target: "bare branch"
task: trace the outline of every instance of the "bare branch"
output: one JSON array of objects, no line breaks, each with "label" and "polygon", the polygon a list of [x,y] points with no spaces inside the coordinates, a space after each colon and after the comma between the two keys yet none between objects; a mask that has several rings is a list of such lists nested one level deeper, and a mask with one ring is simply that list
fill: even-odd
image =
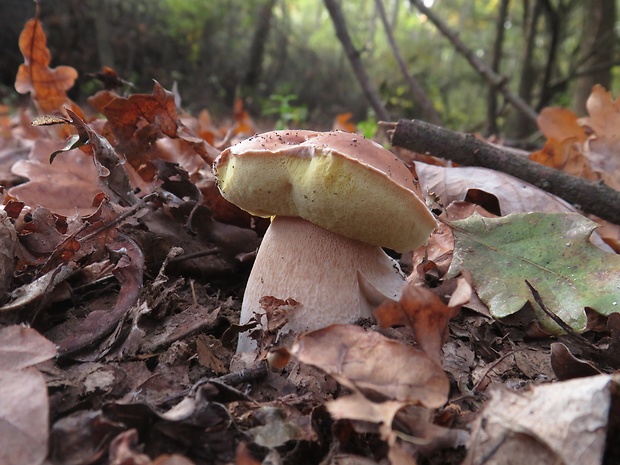
[{"label": "bare branch", "polygon": [[475,53],[467,47],[463,41],[461,41],[457,34],[453,31],[430,9],[425,6],[422,0],[410,0],[411,3],[430,20],[445,37],[449,39],[459,53],[463,55],[474,69],[486,79],[491,85],[496,87],[508,101],[519,111],[535,122],[538,116],[535,110],[526,102],[517,95],[512,92],[506,85],[506,79],[497,74],[475,55]]},{"label": "bare branch", "polygon": [[441,125],[441,120],[434,107],[432,102],[422,87],[418,82],[409,72],[405,63],[401,56],[400,51],[393,35],[391,27],[387,19],[385,9],[383,4],[383,0],[375,0],[378,13],[383,24],[386,35],[392,49],[393,54],[408,85],[411,93],[415,99],[421,106],[425,119],[434,124]]},{"label": "bare branch", "polygon": [[360,58],[360,54],[355,48],[347,30],[345,19],[339,4],[337,0],[324,0],[324,3],[329,13],[335,28],[336,34],[342,45],[356,77],[368,101],[374,110],[378,118],[386,121],[390,119],[389,115],[380,98],[378,93],[372,84],[367,74]]}]

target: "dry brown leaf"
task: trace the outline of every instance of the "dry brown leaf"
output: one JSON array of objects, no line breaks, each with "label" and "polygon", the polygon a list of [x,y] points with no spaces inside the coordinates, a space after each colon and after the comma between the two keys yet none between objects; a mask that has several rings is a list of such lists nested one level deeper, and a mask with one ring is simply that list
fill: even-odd
[{"label": "dry brown leaf", "polygon": [[497,389],[474,426],[465,464],[472,465],[514,463],[525,464],[557,463],[567,465],[598,464],[603,463],[606,439],[610,418],[611,405],[618,401],[618,377],[602,375],[534,387],[528,392],[514,392],[507,389]]},{"label": "dry brown leaf", "polygon": [[579,125],[577,115],[570,110],[558,107],[549,107],[542,110],[537,120],[538,125],[541,131],[548,139],[544,147],[540,150],[531,154],[530,159],[538,163],[561,170],[571,175],[593,180],[600,180],[600,175],[592,170],[589,162],[584,155],[584,144],[588,137],[586,130]]},{"label": "dry brown leaf", "polygon": [[19,67],[15,83],[15,89],[20,93],[24,94],[30,92],[41,114],[59,113],[65,105],[84,116],[80,109],[66,96],[66,91],[72,87],[78,75],[74,68],[66,66],[59,66],[53,69],[49,67],[51,60],[51,54],[46,44],[46,37],[39,19],[35,18],[27,22],[19,38],[19,47],[24,57],[24,63]]},{"label": "dry brown leaf", "polygon": [[588,159],[593,170],[601,173],[601,178],[608,186],[620,191],[620,135],[617,129],[620,124],[620,97],[613,99],[610,92],[606,91],[603,87],[597,84],[593,89],[591,94],[587,101],[586,106],[590,116],[581,119],[580,123],[589,128],[593,133],[585,144],[584,153]]},{"label": "dry brown leaf", "polygon": [[14,272],[15,265],[14,260],[17,243],[17,236],[14,225],[9,219],[5,210],[1,210],[0,213],[0,304],[2,304],[11,288]]},{"label": "dry brown leaf", "polygon": [[[381,327],[401,326],[407,326],[411,328],[415,338],[422,350],[439,364],[441,360],[441,350],[445,338],[449,320],[457,314],[462,303],[466,303],[471,295],[471,286],[468,292],[463,290],[461,299],[465,302],[457,302],[455,306],[449,308],[435,293],[424,287],[409,283],[403,290],[400,301],[386,301],[377,308],[374,313]],[[467,286],[466,280],[462,280],[462,288]]]},{"label": "dry brown leaf", "polygon": [[39,139],[35,143],[27,160],[23,160],[16,163],[13,168],[13,172],[30,180],[10,189],[9,194],[31,206],[39,205],[64,216],[74,215],[78,211],[83,214],[94,212],[93,199],[100,191],[97,185],[97,174],[92,158],[77,149],[66,153],[50,165],[49,160],[52,153],[63,148],[65,144],[61,141],[55,141],[48,139]]},{"label": "dry brown leaf", "polygon": [[392,437],[392,423],[396,414],[406,403],[399,401],[393,401],[373,402],[358,392],[353,392],[355,393],[326,402],[325,406],[334,419],[347,419],[375,423],[379,425],[378,429],[383,440],[390,440]]},{"label": "dry brown leaf", "polygon": [[349,132],[356,132],[356,124],[350,121],[352,117],[352,112],[342,113],[337,115],[334,122],[332,126],[333,131],[339,130]]},{"label": "dry brown leaf", "polygon": [[462,167],[454,168],[435,166],[417,162],[415,166],[423,192],[429,192],[439,196],[443,205],[448,205],[453,202],[465,200],[469,190],[476,189],[484,191],[497,197],[501,215],[531,211],[560,212],[576,211],[573,207],[566,202],[528,183],[506,174],[484,168],[470,167]]},{"label": "dry brown leaf", "polygon": [[8,326],[0,330],[0,462],[4,465],[37,465],[43,463],[48,453],[47,444],[49,433],[49,405],[46,385],[43,375],[33,366],[56,356],[56,346],[32,329],[19,326]]},{"label": "dry brown leaf", "polygon": [[352,325],[332,325],[327,328],[299,335],[291,350],[292,355],[302,362],[319,368],[331,375],[339,382],[348,387],[403,402],[418,403],[430,408],[439,407],[446,402],[449,389],[449,382],[442,368],[434,360],[424,353],[373,331],[366,331],[360,327]]}]

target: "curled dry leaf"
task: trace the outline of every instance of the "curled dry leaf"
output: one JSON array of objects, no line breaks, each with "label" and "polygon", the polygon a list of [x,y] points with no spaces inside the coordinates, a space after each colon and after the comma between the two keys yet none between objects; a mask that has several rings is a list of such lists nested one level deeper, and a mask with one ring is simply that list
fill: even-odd
[{"label": "curled dry leaf", "polygon": [[449,389],[449,382],[441,366],[426,354],[382,335],[353,325],[333,325],[326,328],[300,335],[291,349],[291,354],[302,362],[322,369],[342,384],[353,389],[373,393],[393,400],[411,403],[419,403],[430,408],[437,408],[446,402]]},{"label": "curled dry leaf", "polygon": [[575,209],[566,202],[526,182],[520,180],[507,174],[484,168],[472,167],[461,167],[453,168],[430,165],[416,161],[415,166],[422,191],[432,193],[439,196],[443,205],[447,205],[455,201],[465,200],[469,191],[475,189],[489,193],[496,197],[499,203],[499,214],[504,215],[514,213],[534,211],[555,212],[562,212],[575,211]]},{"label": "curled dry leaf", "polygon": [[142,289],[143,278],[144,256],[138,245],[130,238],[116,231],[113,237],[113,242],[107,244],[107,248],[113,253],[121,255],[115,267],[112,272],[117,279],[121,287],[116,302],[111,310],[93,310],[83,319],[70,320],[65,324],[57,325],[53,334],[60,335],[53,338],[59,349],[59,354],[66,355],[76,352],[94,343],[110,333],[129,310],[137,301]]},{"label": "curled dry leaf", "polygon": [[[152,94],[134,94],[126,98],[114,96],[99,109],[107,118],[114,139],[112,143],[120,153],[124,154],[130,164],[144,181],[150,182],[155,178],[157,171],[152,161],[158,159],[177,162],[192,175],[208,162],[212,162],[219,152],[201,139],[190,134],[182,124],[178,116],[173,93],[168,91],[156,82]],[[166,138],[175,140],[159,141]]]},{"label": "curled dry leaf", "polygon": [[394,301],[386,301],[375,310],[374,314],[381,327],[401,326],[407,326],[412,329],[415,339],[425,353],[439,363],[441,359],[441,350],[446,334],[449,320],[457,314],[461,305],[467,302],[471,295],[471,288],[465,280],[461,278],[454,305],[449,307],[432,291],[419,285],[409,284],[404,288],[401,298],[398,302]]}]

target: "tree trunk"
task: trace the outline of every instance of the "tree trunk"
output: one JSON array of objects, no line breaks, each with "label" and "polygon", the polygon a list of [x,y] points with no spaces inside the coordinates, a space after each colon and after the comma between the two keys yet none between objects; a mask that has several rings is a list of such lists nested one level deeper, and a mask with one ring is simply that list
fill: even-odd
[{"label": "tree trunk", "polygon": [[253,88],[259,83],[261,75],[264,56],[265,46],[269,37],[271,26],[271,21],[273,14],[273,10],[277,0],[266,0],[259,6],[256,21],[256,26],[248,58],[248,65],[245,76],[244,83],[247,87]]},{"label": "tree trunk", "polygon": [[[540,0],[536,0],[527,15],[527,21],[524,26],[525,32],[525,49],[521,67],[521,73],[519,83],[518,96],[525,102],[531,106],[532,97],[535,84],[538,80],[537,76],[538,74],[534,61],[534,52],[536,40],[538,33],[538,25],[542,8],[541,7]],[[536,130],[536,122],[522,113],[517,113],[514,117],[513,131],[511,135],[517,138],[524,138]],[[524,9],[529,2],[525,2]]]},{"label": "tree trunk", "polygon": [[437,125],[442,125],[441,120],[434,107],[432,102],[422,87],[418,82],[409,72],[400,53],[398,46],[392,33],[392,30],[387,18],[383,3],[383,0],[375,0],[376,7],[385,30],[386,36],[391,47],[394,56],[398,64],[402,74],[409,87],[411,94],[420,106],[425,119],[430,122]]},{"label": "tree trunk", "polygon": [[614,29],[616,18],[616,2],[611,0],[591,0],[584,3],[583,9],[584,11],[582,37],[579,53],[581,65],[578,69],[578,76],[574,93],[573,108],[579,114],[586,114],[586,102],[594,85],[599,84],[609,90],[611,82],[611,64],[614,58],[614,47],[616,40],[616,35]]},{"label": "tree trunk", "polygon": [[324,3],[329,13],[335,28],[336,34],[344,49],[346,55],[357,79],[369,103],[375,112],[378,119],[385,121],[391,120],[389,114],[383,104],[377,91],[371,82],[365,70],[358,51],[356,50],[348,33],[344,16],[337,0],[324,0]]},{"label": "tree trunk", "polygon": [[[495,74],[500,74],[500,65],[502,56],[505,33],[505,24],[510,0],[501,0],[500,6],[496,22],[496,32],[492,55],[491,68]],[[497,87],[490,84],[487,105],[488,134],[495,135],[499,133],[497,122],[498,111],[497,110]]]}]

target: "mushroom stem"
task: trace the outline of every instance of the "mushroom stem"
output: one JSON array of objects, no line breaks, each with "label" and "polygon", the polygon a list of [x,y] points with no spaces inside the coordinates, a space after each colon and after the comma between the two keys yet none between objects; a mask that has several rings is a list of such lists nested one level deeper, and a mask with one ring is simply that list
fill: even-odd
[{"label": "mushroom stem", "polygon": [[[265,314],[259,303],[262,296],[272,296],[283,300],[291,298],[300,303],[288,316],[288,322],[283,331],[301,332],[318,329],[335,323],[352,323],[361,318],[371,317],[374,309],[386,298],[398,299],[405,282],[405,277],[396,262],[384,253],[381,248],[336,234],[300,218],[275,216],[263,239],[246,287],[241,312],[241,324],[247,323],[255,314]],[[257,344],[245,334],[240,334],[237,352],[253,351]]]}]

